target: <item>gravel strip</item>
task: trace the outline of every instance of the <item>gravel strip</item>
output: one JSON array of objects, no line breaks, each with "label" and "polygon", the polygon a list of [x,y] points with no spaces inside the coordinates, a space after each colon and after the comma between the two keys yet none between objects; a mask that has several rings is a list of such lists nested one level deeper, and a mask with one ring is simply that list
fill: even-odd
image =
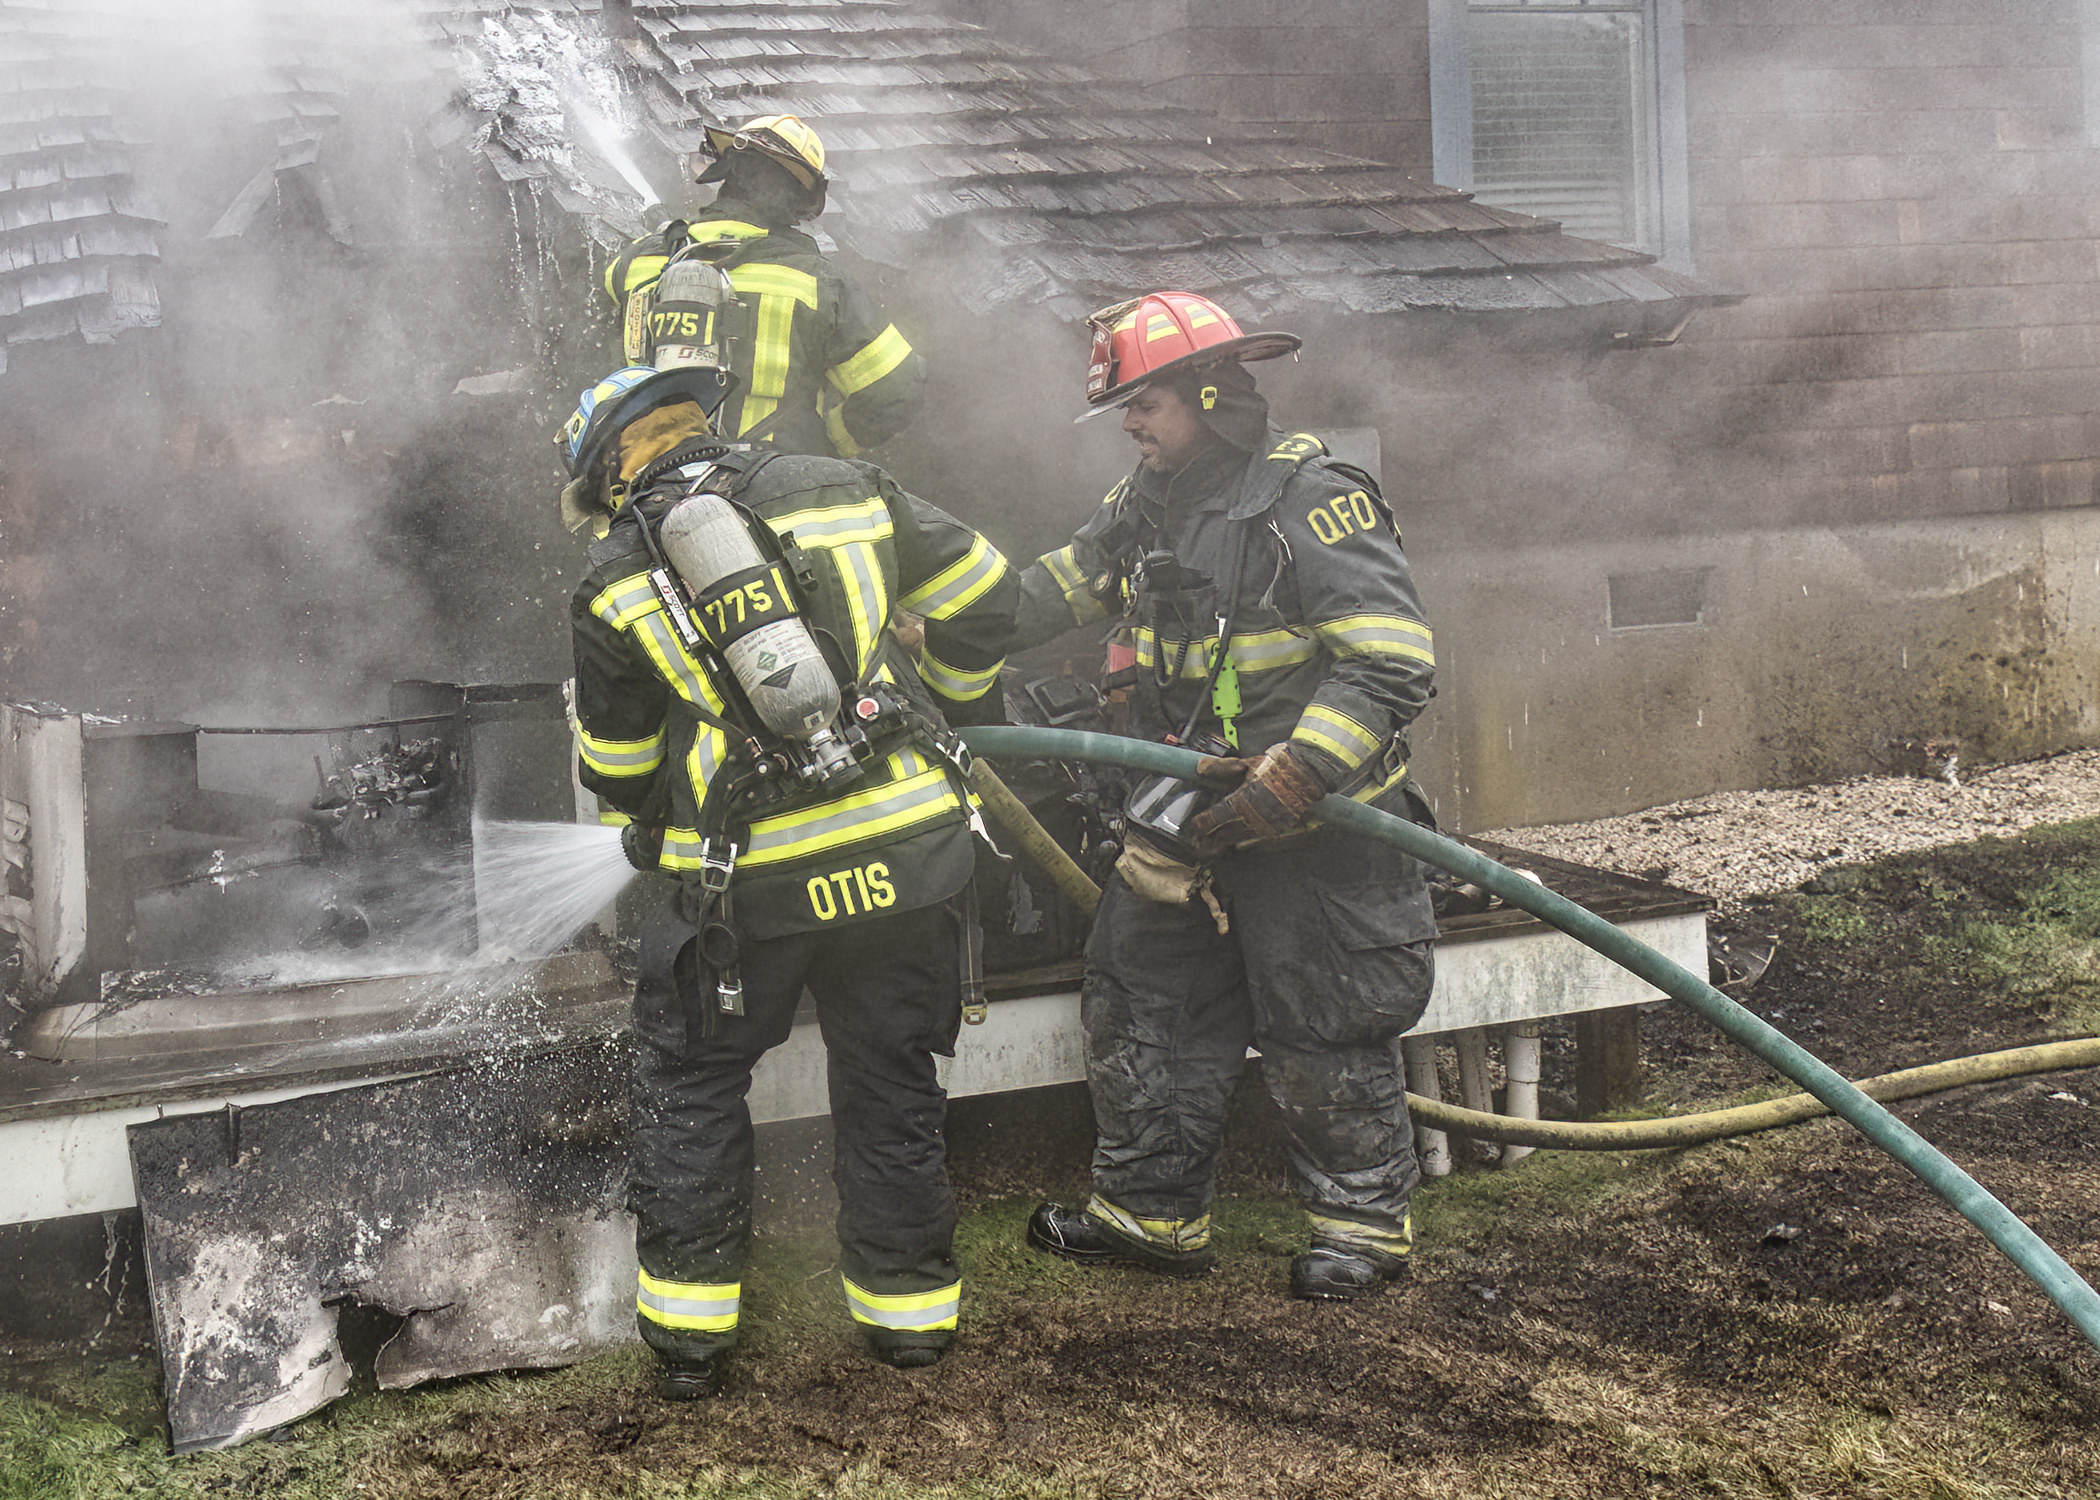
[{"label": "gravel strip", "polygon": [[1483,832],[1479,837],[1578,863],[1662,881],[1715,897],[1724,910],[1750,897],[1793,890],[1826,866],[1868,861],[1894,853],[2014,834],[2033,826],[2100,816],[2100,750],[2091,750],[1955,773],[1960,784],[1909,776],[1868,776],[1832,784],[1788,789],[1726,792],[1591,822]]}]

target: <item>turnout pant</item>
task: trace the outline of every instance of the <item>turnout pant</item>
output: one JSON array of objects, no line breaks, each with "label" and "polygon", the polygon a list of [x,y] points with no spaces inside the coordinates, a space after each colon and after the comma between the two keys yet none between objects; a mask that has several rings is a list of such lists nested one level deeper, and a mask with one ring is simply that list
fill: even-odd
[{"label": "turnout pant", "polygon": [[1088,943],[1083,1015],[1097,1142],[1092,1166],[1097,1208],[1128,1230],[1189,1250],[1206,1243],[1228,1101],[1250,1045],[1260,1052],[1267,1087],[1282,1115],[1294,1185],[1317,1236],[1404,1254],[1412,1241],[1407,1207],[1418,1178],[1398,1043],[1426,1008],[1433,976],[1434,920],[1418,864],[1402,852],[1330,828],[1229,853],[1216,862],[1213,887],[1232,929],[1222,936],[1200,900],[1176,907],[1143,899],[1116,876],[1105,891]]},{"label": "turnout pant", "polygon": [[951,1244],[957,1213],[944,1163],[945,1094],[936,1077],[934,1054],[952,1055],[960,1020],[960,922],[951,903],[842,927],[746,944],[741,957],[744,1015],[715,1014],[714,977],[689,949],[678,961],[676,995],[651,1000],[646,984],[637,997],[630,1205],[637,1217],[638,1323],[643,1339],[669,1360],[697,1361],[734,1343],[751,1218],[755,1137],[746,1098],[755,1062],[788,1036],[805,985],[813,997],[827,1053],[842,1270],[849,1310],[865,1328],[935,1332],[955,1328],[960,1287]]}]

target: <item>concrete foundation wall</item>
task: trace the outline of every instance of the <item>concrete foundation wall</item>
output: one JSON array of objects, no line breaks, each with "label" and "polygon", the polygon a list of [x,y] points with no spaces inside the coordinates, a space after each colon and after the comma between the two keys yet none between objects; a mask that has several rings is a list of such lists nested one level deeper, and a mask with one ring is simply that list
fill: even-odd
[{"label": "concrete foundation wall", "polygon": [[[2100,741],[2100,511],[1970,518],[1470,552],[1443,550],[1416,563],[1436,617],[1440,690],[1416,738],[1416,765],[1446,825],[1469,831],[1608,816],[1722,789],[1786,785],[1906,768],[1902,741],[1956,737],[1965,763],[2027,758]],[[1700,602],[1698,623],[1613,628],[1613,578],[1622,613]]]}]

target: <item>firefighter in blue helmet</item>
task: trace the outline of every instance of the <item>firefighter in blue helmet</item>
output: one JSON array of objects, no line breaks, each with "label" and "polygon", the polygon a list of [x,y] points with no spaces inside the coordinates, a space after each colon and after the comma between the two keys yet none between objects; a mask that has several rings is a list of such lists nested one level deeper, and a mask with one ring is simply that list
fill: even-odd
[{"label": "firefighter in blue helmet", "polygon": [[694,217],[631,243],[607,268],[603,287],[621,311],[624,358],[646,361],[652,289],[672,259],[700,255],[727,272],[738,296],[724,331],[738,387],[726,400],[717,427],[726,435],[763,439],[786,451],[850,457],[888,440],[915,419],[923,399],[924,365],[919,355],[867,294],[837,270],[812,237],[796,226],[822,213],[828,185],[825,148],[817,133],[795,115],[773,115],[706,131],[708,164],[696,180],[721,184],[718,196]]},{"label": "firefighter in blue helmet", "polygon": [[[635,1011],[633,1210],[637,1217],[639,1331],[663,1362],[657,1390],[668,1400],[710,1395],[722,1386],[738,1331],[752,1192],[753,1128],[744,1098],[758,1057],[786,1038],[806,986],[828,1050],[844,1300],[878,1359],[902,1367],[934,1363],[956,1335],[960,1294],[935,1055],[950,1055],[975,980],[973,807],[962,777],[965,754],[947,725],[989,714],[1017,594],[1012,570],[984,539],[864,463],[726,442],[712,427],[729,378],[705,363],[682,368],[627,367],[589,391],[561,438],[572,481],[564,508],[603,527],[572,605],[581,781],[629,819],[623,838],[635,863],[678,877],[677,899],[643,930]],[[924,618],[924,647],[914,661],[887,628],[900,609]]]},{"label": "firefighter in blue helmet", "polygon": [[1399,1061],[1398,1037],[1422,1015],[1431,987],[1434,920],[1420,867],[1401,851],[1306,823],[1326,796],[1427,813],[1407,779],[1405,730],[1430,697],[1432,641],[1393,520],[1370,475],[1333,461],[1315,438],[1274,432],[1246,362],[1295,351],[1295,335],[1245,333],[1211,300],[1165,291],[1098,313],[1087,397],[1092,411],[1120,410],[1140,460],[1072,541],[1025,572],[1017,646],[1119,615],[1135,653],[1132,732],[1206,749],[1206,787],[1162,777],[1137,786],[1124,810],[1125,846],[1088,939],[1083,1021],[1097,1133],[1091,1199],[1081,1210],[1045,1203],[1026,1230],[1034,1246],[1079,1263],[1124,1262],[1179,1276],[1208,1270],[1214,1177],[1229,1095],[1251,1045],[1288,1134],[1290,1169],[1310,1223],[1310,1246],[1292,1264],[1292,1293],[1321,1300],[1370,1296],[1406,1271],[1412,1240],[1409,1200],[1418,1177]]}]

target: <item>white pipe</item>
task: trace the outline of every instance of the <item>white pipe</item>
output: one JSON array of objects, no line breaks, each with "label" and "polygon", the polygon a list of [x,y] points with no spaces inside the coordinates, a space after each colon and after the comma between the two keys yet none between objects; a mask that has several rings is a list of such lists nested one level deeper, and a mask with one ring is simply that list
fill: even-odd
[{"label": "white pipe", "polygon": [[[1541,1046],[1539,1026],[1526,1022],[1503,1027],[1503,1045],[1506,1083],[1504,1113],[1512,1119],[1538,1120],[1538,1091],[1541,1074]],[[1506,1142],[1501,1149],[1502,1166],[1509,1166],[1529,1155],[1536,1148]]]},{"label": "white pipe", "polygon": [[[1431,1036],[1408,1036],[1402,1042],[1407,1089],[1418,1097],[1442,1103],[1435,1038]],[[1415,1128],[1416,1150],[1423,1177],[1448,1176],[1452,1169],[1451,1147],[1446,1132],[1418,1124]]]},{"label": "white pipe", "polygon": [[[1454,1036],[1460,1076],[1460,1102],[1463,1107],[1486,1113],[1493,1113],[1492,1084],[1489,1069],[1487,1030],[1479,1026],[1458,1031]],[[1496,1149],[1490,1144],[1477,1142],[1467,1137],[1466,1156],[1477,1161],[1489,1158]]]}]

